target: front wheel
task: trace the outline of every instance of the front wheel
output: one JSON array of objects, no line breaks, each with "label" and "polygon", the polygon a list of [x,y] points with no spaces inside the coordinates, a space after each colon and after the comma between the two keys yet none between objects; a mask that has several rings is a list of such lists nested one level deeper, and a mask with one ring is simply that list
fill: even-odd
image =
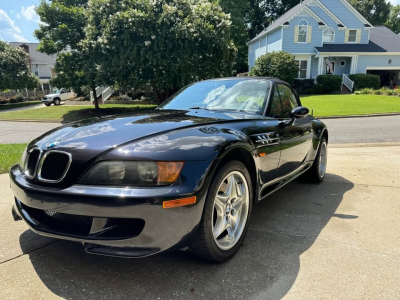
[{"label": "front wheel", "polygon": [[55,99],[54,101],[54,105],[57,106],[59,106],[61,102],[60,99]]},{"label": "front wheel", "polygon": [[325,137],[322,137],[318,151],[316,157],[312,166],[304,175],[305,179],[306,179],[311,182],[316,183],[320,183],[324,180],[326,172],[327,165],[328,147],[328,143]]},{"label": "front wheel", "polygon": [[209,189],[198,234],[195,240],[191,246],[191,250],[197,255],[212,262],[223,262],[229,260],[240,248],[246,234],[251,213],[253,198],[251,178],[247,169],[240,161],[233,161],[227,163],[220,168],[214,177]]}]

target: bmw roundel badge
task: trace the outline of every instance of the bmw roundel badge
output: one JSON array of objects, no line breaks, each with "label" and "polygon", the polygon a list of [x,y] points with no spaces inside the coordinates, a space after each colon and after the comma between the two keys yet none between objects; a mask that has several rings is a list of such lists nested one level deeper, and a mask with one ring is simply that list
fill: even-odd
[{"label": "bmw roundel badge", "polygon": [[56,141],[52,142],[47,145],[47,149],[50,149],[55,147],[59,145],[61,141],[57,140],[59,141]]}]

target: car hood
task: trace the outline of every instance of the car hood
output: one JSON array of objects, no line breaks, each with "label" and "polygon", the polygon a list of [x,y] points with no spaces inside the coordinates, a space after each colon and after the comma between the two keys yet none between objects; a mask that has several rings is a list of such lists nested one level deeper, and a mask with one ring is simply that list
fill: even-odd
[{"label": "car hood", "polygon": [[43,96],[46,97],[51,97],[49,98],[54,97],[60,95],[58,94],[50,94]]},{"label": "car hood", "polygon": [[33,141],[30,146],[35,145],[42,149],[49,149],[49,145],[52,143],[56,145],[53,149],[69,151],[70,152],[93,151],[93,154],[116,148],[129,142],[148,137],[157,134],[198,126],[205,124],[227,122],[234,122],[240,120],[258,119],[262,118],[261,116],[239,113],[233,113],[198,110],[187,111],[167,110],[154,110],[143,112],[143,111],[128,115],[120,115],[98,118],[76,122],[64,126],[53,130]]}]

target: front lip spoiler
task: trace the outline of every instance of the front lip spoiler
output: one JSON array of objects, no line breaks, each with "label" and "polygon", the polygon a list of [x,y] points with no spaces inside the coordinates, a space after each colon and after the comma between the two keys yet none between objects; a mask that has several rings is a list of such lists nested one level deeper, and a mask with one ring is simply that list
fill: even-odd
[{"label": "front lip spoiler", "polygon": [[129,258],[139,258],[149,256],[158,253],[163,249],[157,247],[153,248],[149,247],[117,247],[100,245],[88,243],[83,243],[84,248],[86,253],[93,254],[108,256],[116,257]]}]

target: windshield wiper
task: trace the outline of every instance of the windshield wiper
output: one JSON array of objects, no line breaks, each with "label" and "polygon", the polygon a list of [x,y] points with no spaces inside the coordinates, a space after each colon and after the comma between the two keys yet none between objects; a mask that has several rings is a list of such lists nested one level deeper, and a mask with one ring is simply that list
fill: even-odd
[{"label": "windshield wiper", "polygon": [[199,109],[210,110],[210,109],[203,107],[192,107],[188,109]]}]

